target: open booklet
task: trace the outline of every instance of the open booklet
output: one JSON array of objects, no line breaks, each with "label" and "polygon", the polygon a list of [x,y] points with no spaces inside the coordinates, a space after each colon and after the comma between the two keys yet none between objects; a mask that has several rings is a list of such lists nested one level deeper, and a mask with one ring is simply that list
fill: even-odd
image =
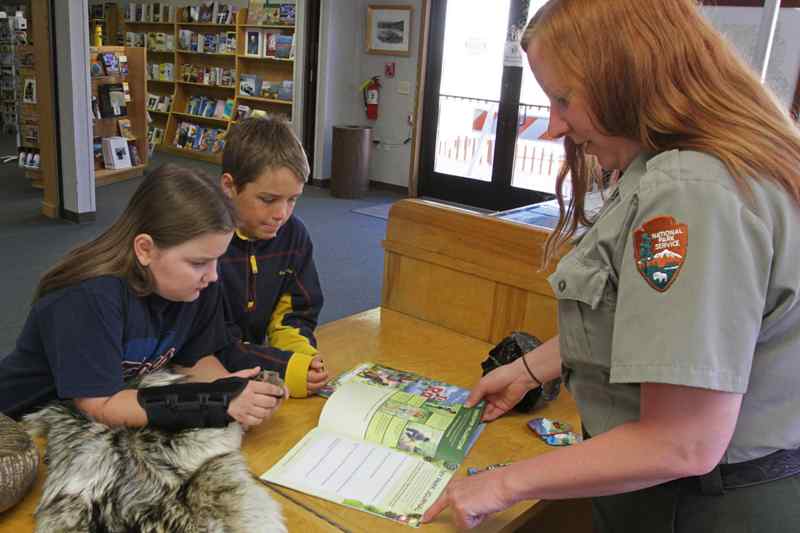
[{"label": "open booklet", "polygon": [[469,409],[445,396],[436,398],[413,393],[395,387],[347,379],[339,382],[323,409],[318,426],[306,435],[275,465],[260,477],[264,480],[416,527],[422,515],[442,492],[482,430],[481,416],[484,404]]},{"label": "open booklet", "polygon": [[341,374],[332,380],[316,393],[320,396],[329,397],[342,384],[348,382],[359,382],[381,387],[394,388],[426,397],[441,402],[449,404],[465,404],[469,394],[467,389],[422,376],[412,372],[400,370],[370,362],[365,362],[348,371]]}]

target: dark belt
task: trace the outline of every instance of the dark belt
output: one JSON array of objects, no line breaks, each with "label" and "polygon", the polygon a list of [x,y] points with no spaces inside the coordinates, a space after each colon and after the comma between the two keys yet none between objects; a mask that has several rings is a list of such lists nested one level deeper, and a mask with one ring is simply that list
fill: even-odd
[{"label": "dark belt", "polygon": [[[790,450],[779,450],[768,455],[752,460],[737,463],[719,464],[710,472],[701,476],[697,476],[675,480],[674,482],[698,481],[701,492],[705,495],[722,495],[726,489],[733,489],[749,487],[794,476],[800,474],[800,449],[792,449]],[[589,440],[591,436],[582,425],[583,440]]]},{"label": "dark belt", "polygon": [[766,456],[744,462],[718,465],[710,472],[702,476],[686,479],[696,479],[699,483],[701,492],[706,495],[722,495],[725,490],[749,487],[794,476],[800,474],[800,448],[791,450],[780,450]]}]

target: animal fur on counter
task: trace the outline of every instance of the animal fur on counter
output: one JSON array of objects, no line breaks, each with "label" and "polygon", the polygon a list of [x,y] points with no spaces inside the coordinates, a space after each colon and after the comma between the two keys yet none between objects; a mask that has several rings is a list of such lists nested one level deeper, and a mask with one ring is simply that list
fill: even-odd
[{"label": "animal fur on counter", "polygon": [[[172,433],[148,427],[140,428],[110,427],[91,420],[67,403],[57,403],[24,417],[29,434],[47,437],[46,459],[48,471],[42,498],[36,512],[37,532],[58,533],[76,532],[203,533],[287,532],[280,507],[269,495],[266,488],[252,477],[240,452],[243,431],[239,423],[231,423],[225,428],[192,429]],[[138,387],[165,385],[181,381],[183,377],[162,370],[143,377]]]}]

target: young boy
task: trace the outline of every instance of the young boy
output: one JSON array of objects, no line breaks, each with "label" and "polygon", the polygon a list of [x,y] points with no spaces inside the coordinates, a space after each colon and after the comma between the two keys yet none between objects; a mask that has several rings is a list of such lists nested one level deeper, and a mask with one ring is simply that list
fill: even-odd
[{"label": "young boy", "polygon": [[279,371],[293,397],[304,397],[320,388],[328,378],[322,357],[318,353],[314,331],[323,302],[323,297],[312,254],[312,241],[303,223],[292,214],[310,170],[306,155],[301,144],[284,118],[248,118],[231,127],[223,153],[222,188],[235,204],[238,218],[238,228],[226,252],[219,260],[220,278],[226,299],[226,317],[233,335],[245,343],[238,348],[219,355],[227,367],[239,369],[256,366]]}]

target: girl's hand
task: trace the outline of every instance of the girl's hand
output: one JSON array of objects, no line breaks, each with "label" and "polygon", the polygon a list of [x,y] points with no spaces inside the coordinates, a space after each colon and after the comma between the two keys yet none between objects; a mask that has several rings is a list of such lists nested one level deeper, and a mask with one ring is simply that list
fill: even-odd
[{"label": "girl's hand", "polygon": [[228,413],[231,417],[242,425],[245,430],[260,424],[272,416],[289,392],[284,388],[268,383],[251,380],[260,373],[260,366],[230,374],[233,376],[251,379],[243,391],[229,404]]}]

